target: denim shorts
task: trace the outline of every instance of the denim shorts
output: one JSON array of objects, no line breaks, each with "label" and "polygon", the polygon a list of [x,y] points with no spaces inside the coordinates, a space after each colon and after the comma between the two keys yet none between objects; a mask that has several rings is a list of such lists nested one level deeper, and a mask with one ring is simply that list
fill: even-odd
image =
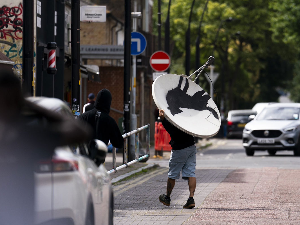
[{"label": "denim shorts", "polygon": [[195,177],[196,158],[196,154],[197,150],[195,145],[192,145],[192,146],[185,148],[181,150],[172,150],[171,155],[169,162],[169,168],[168,177],[172,179],[179,179],[180,175],[180,172],[182,172],[182,178],[184,179],[188,179],[188,177]]}]

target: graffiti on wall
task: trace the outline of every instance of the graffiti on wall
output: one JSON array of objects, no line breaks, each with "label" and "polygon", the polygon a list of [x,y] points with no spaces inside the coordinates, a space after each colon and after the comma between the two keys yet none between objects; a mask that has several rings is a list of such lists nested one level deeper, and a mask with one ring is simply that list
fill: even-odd
[{"label": "graffiti on wall", "polygon": [[15,72],[21,76],[22,72],[22,58],[23,48],[22,44],[23,32],[23,7],[22,2],[18,1],[10,0],[6,4],[0,5],[0,51],[10,59],[15,62],[14,68]]}]

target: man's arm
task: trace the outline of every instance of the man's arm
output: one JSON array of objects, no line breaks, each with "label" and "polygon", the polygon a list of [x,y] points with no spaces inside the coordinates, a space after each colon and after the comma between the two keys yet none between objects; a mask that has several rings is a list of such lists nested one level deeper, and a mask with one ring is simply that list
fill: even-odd
[{"label": "man's arm", "polygon": [[166,129],[169,134],[171,130],[175,128],[174,127],[169,121],[165,119],[165,115],[164,110],[159,110],[159,116],[165,129]]}]

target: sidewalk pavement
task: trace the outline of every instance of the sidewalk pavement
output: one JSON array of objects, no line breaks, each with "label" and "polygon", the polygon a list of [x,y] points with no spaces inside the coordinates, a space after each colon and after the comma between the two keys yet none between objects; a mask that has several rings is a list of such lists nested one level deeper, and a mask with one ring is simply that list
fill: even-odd
[{"label": "sidewalk pavement", "polygon": [[[168,224],[177,225],[181,224],[188,225],[209,224],[213,225],[234,224],[288,224],[293,225],[300,224],[300,170],[292,169],[270,168],[251,168],[247,169],[221,168],[204,168],[196,170],[197,187],[194,198],[197,206],[193,209],[183,209],[182,207],[186,202],[189,192],[187,186],[187,182],[181,179],[177,180],[171,196],[172,201],[169,207],[165,206],[158,201],[158,195],[165,193],[168,168],[168,162],[169,152],[164,152],[163,157],[155,157],[155,150],[151,147],[151,158],[145,163],[137,163],[116,173],[113,179],[117,179],[144,167],[158,164],[161,166],[153,171],[149,171],[142,179],[136,178],[129,181],[124,181],[114,186],[115,206],[114,223],[120,225],[144,225],[153,224],[161,225]],[[201,152],[201,146],[207,146],[207,142],[216,145],[222,143],[223,139],[212,139],[208,140],[202,140],[196,144]],[[110,166],[108,161],[106,166]]]}]

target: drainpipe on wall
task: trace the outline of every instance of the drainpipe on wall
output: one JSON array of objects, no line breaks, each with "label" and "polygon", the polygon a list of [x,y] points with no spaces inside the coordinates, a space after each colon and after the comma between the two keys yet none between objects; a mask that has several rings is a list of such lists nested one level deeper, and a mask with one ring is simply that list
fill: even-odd
[{"label": "drainpipe on wall", "polygon": [[114,43],[114,34],[113,29],[117,27],[118,23],[118,20],[115,25],[111,27],[111,45],[115,44]]},{"label": "drainpipe on wall", "polygon": [[[111,45],[115,44],[114,43],[114,31],[113,33],[114,28],[116,28],[118,24],[118,20],[115,25],[111,27]],[[113,58],[111,61],[111,66],[113,66]]]},{"label": "drainpipe on wall", "polygon": [[[142,71],[140,75],[141,83],[141,88],[140,86],[141,90],[140,97],[141,107],[140,120],[141,126],[144,126],[144,101],[145,99],[144,94],[145,96],[144,91],[145,93],[144,86],[145,88],[144,79],[144,71]],[[142,132],[142,139],[144,142],[145,138],[145,134],[143,130]]]},{"label": "drainpipe on wall", "polygon": [[121,23],[121,28],[116,31],[116,36],[118,41],[118,31],[119,33],[122,29],[123,31],[123,25]]},{"label": "drainpipe on wall", "polygon": [[148,34],[149,30],[149,0],[145,0],[145,13],[146,11],[145,16],[145,29],[144,27],[145,32],[147,32]]},{"label": "drainpipe on wall", "polygon": [[[123,26],[121,23],[121,28],[116,31],[116,35],[117,43],[116,43],[118,46],[118,40],[119,34],[118,34],[122,29],[123,31]],[[117,60],[117,67],[119,63],[119,60]]]}]

